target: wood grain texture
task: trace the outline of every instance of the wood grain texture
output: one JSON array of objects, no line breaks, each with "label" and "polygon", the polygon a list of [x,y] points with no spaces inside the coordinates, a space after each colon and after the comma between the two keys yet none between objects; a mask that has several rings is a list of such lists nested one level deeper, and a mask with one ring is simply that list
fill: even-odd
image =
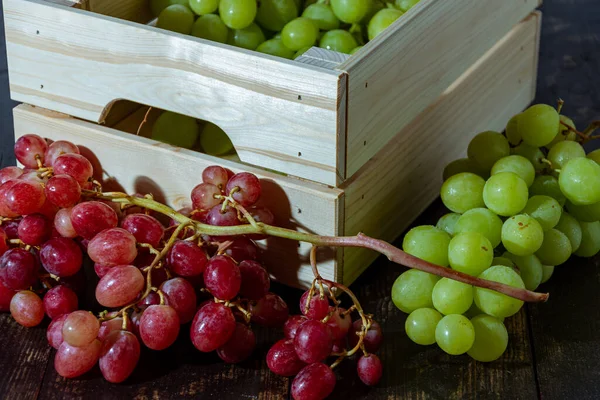
[{"label": "wood grain texture", "polygon": [[336,69],[340,65],[350,58],[350,55],[333,51],[318,47],[312,47],[295,60],[294,61],[317,66],[328,69]]},{"label": "wood grain texture", "polygon": [[500,2],[493,0],[460,0],[450,2],[426,0],[420,2],[385,31],[369,43],[357,54],[338,67],[349,74],[348,89],[348,121],[346,178],[349,178],[383,147],[398,131],[406,126],[487,51],[538,5],[538,0],[513,0]]}]

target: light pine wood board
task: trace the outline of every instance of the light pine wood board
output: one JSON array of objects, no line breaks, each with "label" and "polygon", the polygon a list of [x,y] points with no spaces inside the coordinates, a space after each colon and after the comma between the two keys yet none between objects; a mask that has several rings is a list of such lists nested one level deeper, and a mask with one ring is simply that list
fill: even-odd
[{"label": "light pine wood board", "polygon": [[35,0],[4,0],[4,8],[11,93],[15,100],[58,111],[95,122],[103,122],[107,108],[114,100],[123,99],[188,115],[216,123],[228,133],[241,159],[247,163],[336,186],[340,179],[338,143],[344,144],[345,99],[346,84],[342,72],[299,63],[105,16]]},{"label": "light pine wood board", "polygon": [[[439,196],[443,169],[449,162],[465,156],[468,143],[477,133],[486,130],[502,131],[510,117],[524,109],[535,96],[537,60],[541,14],[534,13],[514,29],[468,71],[434,103],[405,128],[343,186],[345,193],[345,235],[353,235],[360,232],[389,241],[395,240],[432,201]],[[378,255],[373,252],[355,249],[344,249],[343,282],[348,284],[354,281]]]},{"label": "light pine wood board", "polygon": [[[338,68],[348,74],[348,86],[347,159],[345,177],[349,178],[383,147],[401,129],[409,125],[414,118],[427,107],[477,60],[539,4],[539,0],[461,0],[447,1],[423,0],[397,20],[387,29]],[[413,132],[406,131],[412,138]]]}]

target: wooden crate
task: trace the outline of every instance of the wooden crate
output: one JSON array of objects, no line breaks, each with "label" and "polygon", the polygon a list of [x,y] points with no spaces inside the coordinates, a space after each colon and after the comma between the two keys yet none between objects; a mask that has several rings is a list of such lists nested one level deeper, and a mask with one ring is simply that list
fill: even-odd
[{"label": "wooden crate", "polygon": [[[260,176],[265,191],[261,201],[275,211],[279,224],[290,228],[326,235],[352,235],[361,232],[390,241],[396,238],[438,195],[443,167],[453,159],[463,156],[469,141],[478,132],[489,129],[502,130],[509,118],[527,106],[534,97],[536,77],[540,14],[535,12],[518,25],[468,70],[432,104],[403,129],[381,150],[338,188],[290,177],[183,149],[177,148],[119,130],[139,126],[143,113],[134,113],[109,127],[28,105],[19,105],[14,112],[16,137],[33,132],[54,139],[70,140],[94,153],[96,168],[104,171],[104,180],[115,181],[129,192],[151,192],[174,207],[182,207],[188,204],[190,189],[199,182],[202,168],[217,163],[236,171],[247,170]],[[275,278],[290,285],[304,286],[311,281],[312,275],[307,260],[309,246],[273,237],[260,245],[268,248],[267,266]],[[378,254],[364,250],[349,249],[333,251],[325,250],[319,257],[321,274],[327,278],[350,285]]]},{"label": "wooden crate", "polygon": [[[243,162],[336,187],[351,177],[401,130],[406,127],[474,63],[538,5],[540,0],[423,0],[352,57],[314,47],[300,60],[292,61],[158,29],[147,25],[151,17],[145,0],[3,0],[11,94],[13,99],[109,126],[114,122],[106,118],[126,116],[135,105],[118,101],[124,100],[188,115],[215,123],[225,129]],[[414,140],[406,143],[411,152],[430,150],[426,142]],[[118,112],[109,112],[117,104]]]}]

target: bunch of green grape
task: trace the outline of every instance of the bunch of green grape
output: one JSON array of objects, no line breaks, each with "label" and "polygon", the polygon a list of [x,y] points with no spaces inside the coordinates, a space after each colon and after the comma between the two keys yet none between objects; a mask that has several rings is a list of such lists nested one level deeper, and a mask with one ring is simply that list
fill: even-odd
[{"label": "bunch of green grape", "polygon": [[157,27],[210,40],[289,59],[294,59],[313,46],[317,46],[342,53],[353,54],[367,42],[377,36],[402,15],[415,5],[420,0],[397,0],[387,3],[379,0],[198,0],[150,0],[151,10],[157,18]]},{"label": "bunch of green grape", "polygon": [[[444,169],[441,199],[450,212],[441,217],[435,225],[418,226],[408,232],[403,241],[403,251],[432,263],[471,275],[517,287],[534,290],[552,276],[555,267],[565,263],[573,254],[580,257],[592,257],[600,252],[600,149],[587,154],[580,142],[589,141],[593,126],[579,133],[572,120],[553,107],[545,104],[536,104],[510,119],[503,134],[490,131],[479,133],[469,143],[466,158],[453,161]],[[507,348],[508,336],[503,320],[519,312],[524,302],[494,291],[472,286],[446,278],[442,278],[417,270],[408,270],[398,277],[392,288],[392,301],[402,311],[409,314],[405,326],[406,333],[413,342],[423,345],[437,344],[444,351],[453,355],[466,353],[479,362],[497,360]]]}]

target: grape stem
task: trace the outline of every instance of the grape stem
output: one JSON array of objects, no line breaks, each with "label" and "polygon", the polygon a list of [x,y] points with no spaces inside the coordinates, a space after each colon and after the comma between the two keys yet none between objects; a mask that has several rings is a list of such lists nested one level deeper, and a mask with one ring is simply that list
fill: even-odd
[{"label": "grape stem", "polygon": [[[107,200],[119,203],[132,204],[158,212],[167,216],[182,225],[194,227],[196,232],[212,236],[228,236],[258,234],[266,235],[310,243],[317,246],[352,247],[370,249],[385,255],[391,262],[475,286],[496,291],[517,299],[527,302],[546,302],[550,294],[535,292],[472,276],[419,259],[384,241],[370,237],[360,233],[355,236],[343,236],[337,237],[316,235],[273,226],[258,222],[254,225],[250,224],[231,226],[217,226],[209,225],[193,220],[165,205],[150,199],[130,196],[124,193],[116,192],[99,193],[87,190],[81,191],[85,196]],[[170,240],[174,240],[175,234]]]}]

